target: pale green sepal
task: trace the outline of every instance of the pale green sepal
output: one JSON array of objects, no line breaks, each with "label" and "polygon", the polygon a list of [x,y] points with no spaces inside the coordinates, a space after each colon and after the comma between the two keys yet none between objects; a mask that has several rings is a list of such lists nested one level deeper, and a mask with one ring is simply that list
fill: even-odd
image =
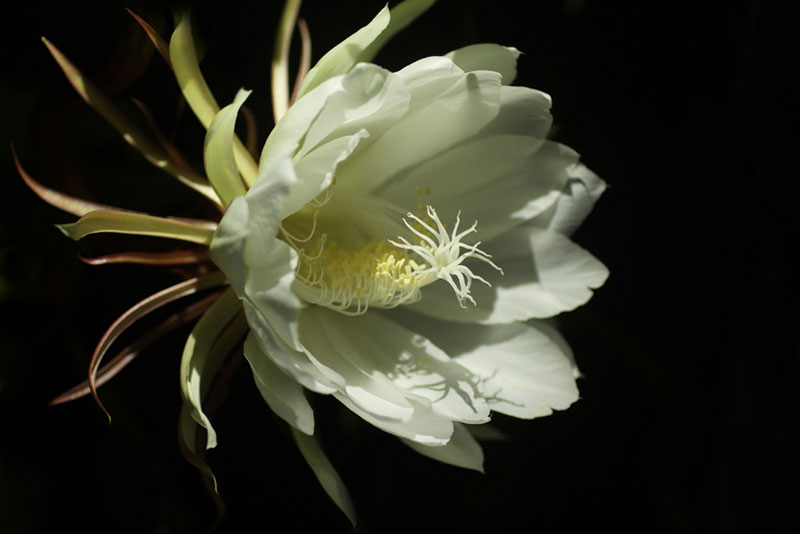
[{"label": "pale green sepal", "polygon": [[388,7],[384,7],[371,22],[356,32],[325,54],[306,75],[298,95],[300,98],[323,82],[335,76],[345,74],[357,63],[362,60],[362,54],[381,34],[390,24],[390,12]]},{"label": "pale green sepal", "polygon": [[484,458],[482,449],[480,445],[462,423],[454,423],[454,429],[451,439],[446,445],[440,446],[425,445],[408,439],[400,438],[402,442],[417,452],[435,460],[452,465],[478,471],[483,473],[483,462]]},{"label": "pale green sepal", "polygon": [[126,142],[139,151],[150,163],[177,178],[183,183],[206,197],[217,205],[221,203],[212,188],[171,161],[167,154],[139,129],[93,84],[50,42],[43,37],[42,40],[64,73],[70,83],[82,99],[103,117],[114,129],[118,131]]},{"label": "pale green sepal", "polygon": [[329,496],[355,526],[356,522],[356,516],[355,509],[350,496],[341,478],[321,448],[316,438],[312,436],[308,436],[292,428],[292,434],[301,453],[323,488]]},{"label": "pale green sepal", "polygon": [[431,7],[437,0],[406,0],[392,8],[390,14],[391,18],[389,24],[386,28],[360,55],[359,61],[364,62],[370,62],[374,57],[393,36],[401,31]]},{"label": "pale green sepal", "polygon": [[233,103],[225,107],[218,112],[209,126],[205,140],[204,153],[204,162],[207,175],[213,186],[226,208],[231,200],[246,193],[246,189],[242,181],[237,168],[233,148],[233,142],[236,119],[240,108],[251,92],[240,88]]},{"label": "pale green sepal", "polygon": [[[217,489],[217,481],[211,469],[205,460],[205,449],[200,442],[201,437],[199,431],[201,427],[192,416],[194,408],[191,404],[184,403],[179,416],[179,442],[183,454],[187,460],[212,481],[215,492]],[[213,375],[226,357],[241,339],[248,328],[247,321],[242,313],[232,320],[213,344],[206,361],[206,371]],[[211,380],[203,380],[200,386],[200,396],[204,401],[207,396]]]},{"label": "pale green sepal", "polygon": [[[191,30],[189,13],[183,13],[170,41],[169,49],[172,66],[182,92],[189,105],[204,127],[208,128],[220,109],[215,99],[202,75],[196,55]],[[247,186],[251,186],[256,181],[258,172],[257,166],[252,156],[237,137],[234,137],[233,147],[236,163]]]},{"label": "pale green sepal", "polygon": [[274,118],[276,125],[289,107],[289,88],[288,71],[289,51],[292,33],[296,23],[301,1],[297,0],[287,0],[281,17],[276,37],[271,66],[271,83]]},{"label": "pale green sepal", "polygon": [[169,53],[172,66],[182,92],[187,102],[204,127],[208,128],[220,108],[203,77],[196,56],[190,21],[189,12],[184,12],[181,16],[179,22],[174,31],[169,44]]},{"label": "pale green sepal", "polygon": [[190,409],[185,404],[180,410],[178,422],[178,431],[179,445],[182,453],[186,460],[212,481],[215,492],[218,492],[217,480],[210,467],[205,460],[204,449],[197,447],[200,425],[192,418]]},{"label": "pale green sepal", "polygon": [[520,53],[516,48],[489,43],[471,45],[452,51],[444,56],[450,59],[459,67],[466,72],[481,70],[488,70],[498,72],[502,75],[502,85],[509,85],[517,76],[517,63]]},{"label": "pale green sepal", "polygon": [[202,221],[192,221],[164,218],[133,212],[106,210],[91,211],[74,223],[69,224],[57,225],[58,229],[67,236],[76,241],[88,235],[98,233],[117,233],[169,238],[201,244],[210,244],[216,228],[214,223]]},{"label": "pale green sepal", "polygon": [[242,311],[241,303],[233,290],[229,287],[196,324],[188,338],[183,352],[180,369],[180,384],[184,403],[188,408],[193,419],[207,431],[206,449],[214,448],[217,443],[216,434],[210,421],[202,408],[203,394],[214,374],[219,363],[212,358],[215,354],[212,348],[216,339],[225,329],[234,317]]}]

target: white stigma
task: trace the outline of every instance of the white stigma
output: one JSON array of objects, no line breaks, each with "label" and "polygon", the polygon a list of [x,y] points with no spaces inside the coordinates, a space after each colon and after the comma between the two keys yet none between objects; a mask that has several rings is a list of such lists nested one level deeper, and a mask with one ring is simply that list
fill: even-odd
[{"label": "white stigma", "polygon": [[400,236],[395,240],[367,243],[351,251],[340,250],[324,233],[316,239],[317,252],[311,255],[301,249],[294,287],[298,294],[307,301],[328,307],[347,314],[361,314],[371,307],[390,308],[419,301],[422,297],[421,289],[439,279],[446,281],[454,291],[461,308],[467,301],[476,304],[469,291],[474,279],[490,286],[488,282],[462,263],[469,258],[477,258],[503,273],[501,269],[491,261],[490,256],[478,248],[479,242],[472,245],[461,242],[464,237],[476,231],[477,220],[470,228],[459,233],[460,213],[457,215],[453,230],[449,234],[433,207],[426,206],[426,221],[411,213],[402,221],[419,241],[415,244]]},{"label": "white stigma", "polygon": [[405,219],[403,221],[407,228],[422,240],[415,246],[402,237],[398,237],[399,242],[390,240],[391,244],[401,249],[412,251],[423,259],[430,267],[420,272],[424,281],[421,285],[427,285],[437,279],[445,280],[454,291],[461,307],[465,307],[465,299],[476,305],[470,293],[472,281],[477,280],[491,287],[488,281],[472,272],[470,268],[462,264],[466,259],[474,257],[487,263],[502,274],[503,270],[490,260],[491,256],[478,248],[480,241],[471,246],[460,241],[466,236],[477,231],[477,221],[468,229],[458,234],[458,227],[460,223],[460,211],[459,211],[452,231],[449,235],[433,207],[427,206],[427,216],[436,226],[436,230],[411,212],[406,215],[426,231],[421,231]]}]

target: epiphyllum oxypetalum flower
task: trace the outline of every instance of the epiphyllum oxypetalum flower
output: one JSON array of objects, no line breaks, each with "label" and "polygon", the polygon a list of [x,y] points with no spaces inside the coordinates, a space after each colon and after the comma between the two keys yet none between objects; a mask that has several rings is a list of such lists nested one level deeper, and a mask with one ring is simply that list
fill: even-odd
[{"label": "epiphyllum oxypetalum flower", "polygon": [[[419,452],[453,464],[481,469],[481,450],[462,425],[488,422],[490,410],[530,419],[566,408],[578,398],[574,366],[562,340],[544,324],[526,321],[550,317],[584,303],[608,276],[605,267],[566,237],[586,215],[605,185],[567,147],[545,140],[550,124],[550,97],[532,89],[509,86],[515,75],[517,50],[496,45],[475,45],[444,56],[424,58],[393,74],[369,62],[372,44],[392,22],[385,9],[367,26],[326,55],[306,77],[297,100],[276,125],[261,154],[258,179],[245,195],[232,200],[211,242],[211,258],[223,270],[243,304],[251,331],[244,352],[254,371],[265,398],[275,411],[302,433],[313,433],[313,414],[301,387],[333,396],[370,423],[400,437]],[[460,217],[478,221],[462,231]]]},{"label": "epiphyllum oxypetalum flower", "polygon": [[[243,347],[258,387],[270,407],[293,427],[296,442],[328,493],[352,520],[352,506],[338,476],[313,438],[313,412],[303,390],[332,395],[355,413],[429,457],[459,466],[482,469],[482,451],[465,426],[488,422],[491,410],[529,419],[566,408],[577,399],[576,369],[566,344],[552,328],[539,321],[583,304],[608,276],[605,267],[566,237],[584,220],[605,184],[581,164],[573,150],[545,139],[551,123],[548,95],[513,85],[518,51],[497,45],[474,45],[441,57],[424,58],[393,74],[369,62],[385,41],[431,5],[433,0],[407,0],[390,12],[384,8],[368,25],[326,54],[302,79],[289,106],[286,59],[299,2],[290,0],[284,12],[272,69],[273,103],[277,123],[263,148],[258,166],[234,133],[235,118],[249,93],[241,90],[232,104],[220,110],[199,71],[187,19],[181,20],[168,47],[143,23],[161,52],[170,61],[188,103],[208,131],[203,154],[208,180],[192,172],[167,144],[162,151],[124,121],[57,51],[50,48],[80,93],[152,161],[213,201],[225,213],[219,223],[165,219],[93,205],[44,189],[20,171],[39,195],[83,218],[61,228],[74,239],[100,231],[163,236],[210,246],[210,258],[223,271],[195,277],[146,299],[112,326],[93,357],[87,389],[92,391],[100,359],[120,330],[142,313],[197,290],[229,283],[231,287],[194,305],[180,321],[205,313],[189,337],[181,365],[181,383],[185,404],[180,423],[187,457],[207,473],[196,434],[198,424],[207,430],[205,448],[216,446],[216,436],[202,402],[223,355],[250,329]],[[204,261],[203,251],[163,256],[127,255],[139,262]]]}]

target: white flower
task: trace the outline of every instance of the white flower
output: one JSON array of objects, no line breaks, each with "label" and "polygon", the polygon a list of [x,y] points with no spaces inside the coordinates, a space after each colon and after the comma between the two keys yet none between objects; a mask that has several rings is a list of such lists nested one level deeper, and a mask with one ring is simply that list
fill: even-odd
[{"label": "white flower", "polygon": [[[249,92],[240,91],[232,104],[220,109],[199,71],[187,15],[181,19],[168,46],[145,22],[137,18],[174,71],[186,99],[207,131],[203,156],[208,179],[194,172],[167,142],[156,143],[115,108],[52,44],[44,41],[77,91],[154,164],[207,198],[224,213],[220,222],[165,218],[100,205],[48,189],[31,178],[16,162],[21,176],[42,199],[81,218],[59,228],[74,240],[100,231],[184,240],[201,248],[158,254],[129,253],[94,259],[93,263],[118,262],[197,266],[188,279],[142,300],[115,321],[100,341],[90,363],[88,381],[56,399],[59,403],[89,393],[100,403],[95,389],[133,358],[125,350],[101,370],[99,364],[113,342],[132,323],[173,300],[217,287],[219,291],[189,306],[181,322],[203,313],[186,342],[179,377],[184,403],[178,423],[184,455],[213,480],[199,444],[199,426],[206,429],[205,449],[216,446],[216,435],[202,404],[226,355],[247,335],[243,348],[261,394],[274,412],[291,425],[297,445],[329,495],[353,521],[353,507],[342,482],[314,438],[314,416],[304,390],[332,396],[374,426],[396,435],[416,451],[446,463],[482,471],[483,453],[467,427],[488,422],[492,411],[523,418],[539,417],[570,406],[578,397],[577,370],[566,342],[543,320],[585,303],[609,274],[602,264],[567,238],[589,213],[605,184],[578,161],[575,151],[546,139],[551,123],[549,95],[513,85],[518,51],[494,44],[473,45],[443,56],[420,59],[395,74],[369,62],[383,43],[431,5],[434,0],[405,0],[390,13],[386,8],[369,24],[326,54],[304,78],[295,102],[289,107],[286,60],[299,0],[286,1],[272,73],[276,125],[266,141],[258,165],[234,133],[236,117]],[[209,268],[205,246],[222,273]]]},{"label": "white flower", "polygon": [[579,162],[575,151],[545,138],[551,124],[549,96],[533,89],[512,86],[518,51],[492,44],[470,46],[441,57],[424,58],[395,73],[358,59],[390,21],[385,9],[373,22],[324,57],[307,76],[299,97],[279,121],[263,148],[256,181],[244,196],[233,197],[211,243],[211,257],[225,274],[243,304],[250,330],[244,350],[265,400],[279,416],[305,435],[314,433],[313,413],[302,389],[332,395],[366,421],[397,436],[419,452],[448,463],[481,470],[482,450],[462,425],[488,422],[491,410],[526,419],[546,415],[577,400],[576,369],[567,345],[552,328],[538,321],[581,306],[607,278],[607,268],[567,237],[581,222],[605,187],[603,182]]}]

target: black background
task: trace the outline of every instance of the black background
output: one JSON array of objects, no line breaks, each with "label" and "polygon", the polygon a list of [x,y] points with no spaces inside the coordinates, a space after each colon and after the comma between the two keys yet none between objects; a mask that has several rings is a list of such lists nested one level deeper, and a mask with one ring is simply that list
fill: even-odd
[{"label": "black background", "polygon": [[[554,97],[554,138],[575,148],[611,186],[575,239],[608,265],[612,276],[588,305],[560,319],[586,378],[580,381],[582,399],[567,411],[531,422],[496,416],[495,423],[510,439],[484,444],[486,475],[438,464],[417,454],[325,399],[316,399],[318,429],[329,455],[349,487],[359,513],[358,532],[576,532],[603,527],[618,532],[794,532],[798,489],[798,297],[795,263],[789,256],[798,244],[798,88],[800,21],[797,2],[654,3],[569,1],[495,2],[442,0],[375,60],[394,70],[418,58],[477,42],[496,42],[522,49],[517,83],[545,90]],[[156,344],[100,392],[114,419],[112,425],[89,399],[48,409],[47,400],[83,379],[92,347],[115,317],[148,294],[178,280],[175,275],[144,267],[82,265],[75,253],[95,254],[142,245],[140,240],[89,238],[75,245],[52,227],[73,219],[37,199],[16,176],[9,150],[2,148],[0,248],[0,531],[203,532],[216,515],[198,474],[180,456],[174,428],[180,403],[177,373],[186,328]],[[149,53],[138,28],[115,1],[100,9],[79,3],[27,2],[5,16],[2,49],[3,138],[14,143],[28,171],[47,185],[96,200],[166,215],[203,216],[203,203],[147,164],[75,96],[38,38],[43,34],[120,102],[133,95],[143,100],[199,168],[203,131],[179,101],[177,86],[162,59]],[[220,532],[351,531],[348,522],[323,493],[283,429],[267,411],[245,366],[231,376],[227,399],[214,416],[221,445],[209,455],[228,509]],[[262,142],[269,127],[268,66],[280,2],[231,1],[192,5],[196,34],[205,53],[202,68],[220,103],[230,101],[240,85],[255,90],[249,104],[260,119]],[[313,34],[315,58],[374,16],[382,2],[307,0],[302,10]],[[163,2],[129,2],[129,6],[169,35],[171,11]]]}]

